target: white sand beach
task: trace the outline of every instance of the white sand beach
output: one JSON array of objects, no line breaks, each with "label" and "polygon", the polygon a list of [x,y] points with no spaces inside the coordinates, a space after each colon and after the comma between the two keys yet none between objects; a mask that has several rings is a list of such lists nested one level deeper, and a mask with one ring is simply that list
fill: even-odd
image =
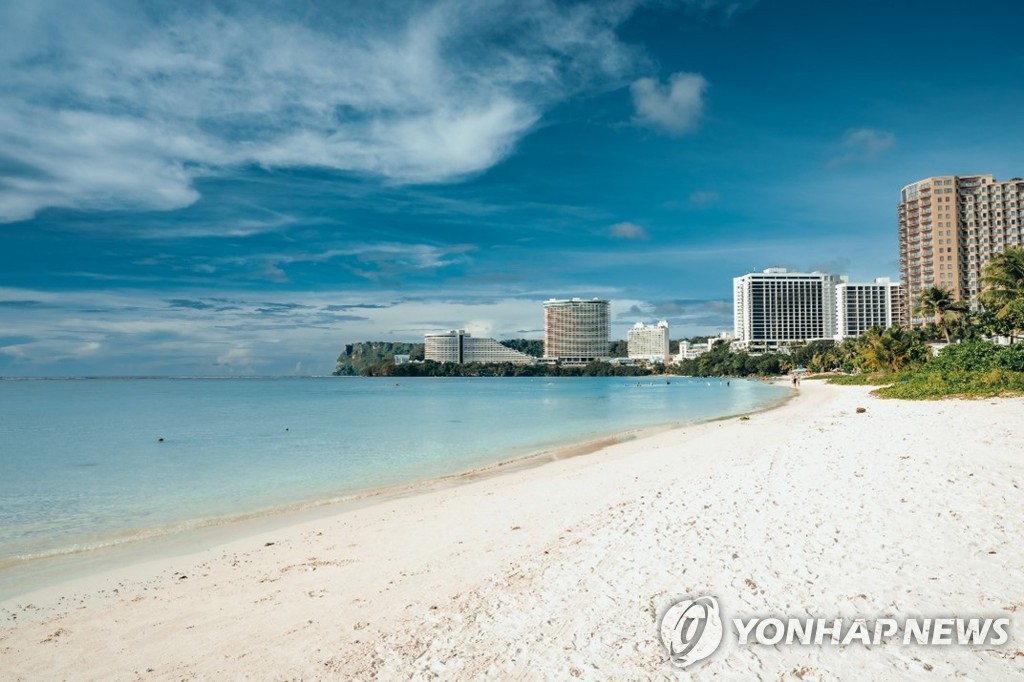
[{"label": "white sand beach", "polygon": [[[866,388],[828,386],[807,380],[794,400],[768,412],[662,432],[575,457],[325,516],[193,554],[138,564],[0,603],[0,670],[4,679],[409,679],[712,679],[1021,679],[1024,664],[1024,399],[927,402],[888,401],[870,397]],[[1005,616],[1013,619],[1006,645],[742,646],[727,637],[716,654],[681,673],[670,665],[658,634],[658,617],[677,598],[717,595],[725,614],[838,617]]]}]

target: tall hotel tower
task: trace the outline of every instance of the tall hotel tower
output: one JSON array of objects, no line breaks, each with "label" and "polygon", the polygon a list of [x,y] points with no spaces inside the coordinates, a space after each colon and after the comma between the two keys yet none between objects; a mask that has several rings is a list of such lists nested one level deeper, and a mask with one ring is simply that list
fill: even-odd
[{"label": "tall hotel tower", "polygon": [[793,343],[835,338],[837,332],[836,287],[840,280],[838,276],[818,272],[808,273],[792,272],[784,268],[771,268],[759,273],[751,273],[734,279],[734,326],[735,344],[740,348],[757,351],[775,350]]},{"label": "tall hotel tower", "polygon": [[1010,246],[1020,246],[1024,241],[1024,180],[1017,178],[1004,182],[994,180],[992,175],[934,176],[906,185],[901,192],[898,213],[901,280],[904,286],[903,323],[917,325],[931,320],[912,314],[923,290],[936,286],[950,289],[956,299],[967,301],[976,309],[982,270],[992,256]]},{"label": "tall hotel tower", "polygon": [[572,363],[580,363],[608,357],[610,332],[609,300],[596,298],[588,300],[574,298],[570,300],[549,299],[544,305],[544,358],[561,360]]}]

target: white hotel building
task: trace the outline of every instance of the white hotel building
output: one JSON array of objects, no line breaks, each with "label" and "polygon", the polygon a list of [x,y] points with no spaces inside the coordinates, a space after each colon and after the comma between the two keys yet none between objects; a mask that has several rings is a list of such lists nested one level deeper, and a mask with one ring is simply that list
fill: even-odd
[{"label": "white hotel building", "polygon": [[507,347],[490,338],[473,337],[464,330],[450,330],[450,331],[425,335],[425,360],[463,364],[472,362],[489,363],[511,362],[517,364],[533,364],[536,358]]},{"label": "white hotel building", "polygon": [[649,362],[668,362],[670,358],[669,351],[669,327],[668,322],[663,320],[656,325],[646,325],[639,321],[629,330],[627,340],[627,353],[629,358],[645,360]]},{"label": "white hotel building", "polygon": [[885,328],[899,324],[902,298],[902,288],[899,283],[892,283],[889,278],[876,278],[873,283],[850,283],[844,278],[836,287],[837,334],[836,339],[840,341],[846,338],[859,336],[872,327],[880,327]]},{"label": "white hotel building", "polygon": [[816,340],[840,340],[859,336],[872,327],[889,327],[900,323],[902,286],[885,278],[877,278],[871,283],[850,283],[847,278],[819,272],[805,273],[792,272],[782,268],[770,268],[761,273],[751,273],[734,279],[734,348],[755,351],[777,350],[794,343],[804,343]]},{"label": "white hotel building", "polygon": [[806,273],[792,272],[784,268],[770,268],[760,273],[751,273],[734,279],[734,346],[743,350],[760,351],[777,350],[793,343],[835,338],[837,321],[836,312],[836,286],[839,282],[838,276],[819,272]]}]

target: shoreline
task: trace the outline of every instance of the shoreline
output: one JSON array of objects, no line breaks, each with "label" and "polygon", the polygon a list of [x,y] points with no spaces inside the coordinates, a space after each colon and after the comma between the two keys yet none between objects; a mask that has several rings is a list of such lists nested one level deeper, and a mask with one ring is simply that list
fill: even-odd
[{"label": "shoreline", "polygon": [[184,556],[154,561],[0,603],[0,666],[10,679],[156,677],[161,679],[245,677],[360,679],[428,678],[465,679],[523,677],[601,679],[677,679],[658,637],[658,618],[677,598],[716,595],[727,617],[755,614],[856,618],[1008,616],[1011,638],[1005,646],[744,646],[727,639],[713,656],[688,670],[699,677],[837,679],[1008,679],[1019,675],[1024,657],[1024,587],[1018,577],[1024,554],[1019,538],[1024,526],[1024,426],[1018,418],[1024,399],[912,403],[871,397],[869,387],[828,386],[808,380],[795,398],[771,412],[674,429],[603,448],[590,456],[572,457],[284,527]]},{"label": "shoreline", "polygon": [[[798,394],[790,391],[756,410],[688,421],[676,421],[615,431],[579,442],[569,440],[537,449],[513,448],[521,452],[479,467],[356,492],[331,498],[312,499],[236,515],[186,521],[170,526],[160,526],[142,530],[122,539],[82,548],[8,560],[0,569],[0,605],[38,591],[58,588],[63,583],[92,577],[140,563],[141,557],[149,558],[153,555],[166,559],[197,552],[273,530],[406,497],[419,495],[521,470],[543,466],[555,461],[592,454],[610,446],[650,437],[661,432],[766,412],[782,407]],[[769,382],[785,387],[781,378]],[[24,587],[12,587],[20,583],[29,583]]]}]

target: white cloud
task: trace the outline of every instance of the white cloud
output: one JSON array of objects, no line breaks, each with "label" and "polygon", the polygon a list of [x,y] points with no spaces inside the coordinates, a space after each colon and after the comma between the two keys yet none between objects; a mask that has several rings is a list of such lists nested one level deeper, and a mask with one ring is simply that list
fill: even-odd
[{"label": "white cloud", "polygon": [[215,364],[219,366],[238,367],[236,366],[248,367],[253,364],[253,359],[251,353],[251,349],[241,346],[237,346],[229,349],[228,351],[217,357]]},{"label": "white cloud", "polygon": [[895,136],[892,132],[870,128],[851,129],[845,133],[835,147],[835,152],[828,162],[828,167],[836,167],[856,162],[874,161],[892,149],[896,141]]},{"label": "white cloud", "polygon": [[196,201],[195,179],[236,165],[317,166],[368,174],[399,183],[448,181],[489,168],[506,156],[551,105],[587,89],[614,87],[629,76],[638,60],[636,52],[617,38],[614,30],[633,10],[634,2],[579,3],[565,6],[554,0],[391,2],[375,10],[367,3],[328,3],[299,13],[287,4],[259,11],[240,4],[225,12],[212,4],[166,5],[96,2],[86,14],[59,0],[4,3],[0,10],[0,223],[25,219],[44,207],[174,209]]},{"label": "white cloud", "polygon": [[645,229],[641,226],[631,222],[621,222],[612,225],[609,229],[609,233],[612,238],[637,240],[638,239],[647,239],[648,235]]},{"label": "white cloud", "polygon": [[694,130],[704,108],[704,96],[708,83],[701,74],[680,72],[672,75],[665,85],[651,78],[642,78],[634,82],[630,88],[636,113],[634,120],[636,124],[672,135],[678,135]]}]

